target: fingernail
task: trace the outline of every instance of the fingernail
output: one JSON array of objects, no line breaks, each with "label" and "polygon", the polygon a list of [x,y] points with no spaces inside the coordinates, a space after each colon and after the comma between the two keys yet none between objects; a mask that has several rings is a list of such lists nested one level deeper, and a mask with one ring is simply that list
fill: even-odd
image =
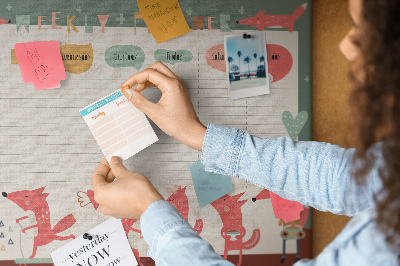
[{"label": "fingernail", "polygon": [[110,160],[110,164],[118,164],[122,162],[122,160],[118,157],[117,156],[113,156]]},{"label": "fingernail", "polygon": [[123,90],[125,91],[123,92],[128,99],[129,101],[131,99],[132,95],[132,90],[130,89],[125,89],[127,90]]}]

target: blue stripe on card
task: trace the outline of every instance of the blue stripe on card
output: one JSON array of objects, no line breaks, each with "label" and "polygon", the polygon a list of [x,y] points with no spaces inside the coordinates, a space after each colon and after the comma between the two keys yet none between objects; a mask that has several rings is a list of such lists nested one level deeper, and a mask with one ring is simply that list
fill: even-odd
[{"label": "blue stripe on card", "polygon": [[80,113],[83,116],[85,116],[92,112],[109,103],[122,96],[124,95],[119,91],[116,91],[116,92],[108,96],[89,106],[88,107],[81,110]]}]

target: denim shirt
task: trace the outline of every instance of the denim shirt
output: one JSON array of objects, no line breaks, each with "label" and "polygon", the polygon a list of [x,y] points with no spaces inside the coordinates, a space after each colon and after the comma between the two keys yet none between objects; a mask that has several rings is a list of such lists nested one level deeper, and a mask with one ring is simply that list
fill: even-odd
[{"label": "denim shirt", "polygon": [[[210,124],[207,129],[202,149],[202,163],[206,166],[206,170],[247,180],[260,187],[268,189],[282,197],[320,210],[348,216],[354,216],[340,234],[313,260],[300,260],[294,265],[353,265],[398,265],[397,257],[400,253],[386,244],[385,237],[378,229],[374,221],[375,207],[373,196],[382,186],[377,170],[382,163],[379,152],[375,167],[368,176],[364,185],[357,185],[351,176],[354,149],[346,149],[326,143],[294,141],[290,137],[270,138],[262,138],[250,135],[240,130]],[[165,201],[157,201],[150,205],[140,218],[143,237],[149,246],[148,255],[154,259],[157,265],[234,265],[225,260],[213,250],[212,246],[201,238],[171,204]],[[379,151],[379,143],[374,148]]]}]

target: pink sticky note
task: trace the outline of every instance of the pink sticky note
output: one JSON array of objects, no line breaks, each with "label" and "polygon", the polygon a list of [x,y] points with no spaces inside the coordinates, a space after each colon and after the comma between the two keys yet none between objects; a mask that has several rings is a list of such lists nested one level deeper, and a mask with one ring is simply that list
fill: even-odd
[{"label": "pink sticky note", "polygon": [[60,41],[37,41],[39,42],[16,43],[14,47],[16,56],[17,57],[23,79],[25,83],[33,83],[36,90],[51,89],[60,87],[60,81],[66,79],[66,74],[60,51]]},{"label": "pink sticky note", "polygon": [[272,192],[270,192],[270,195],[271,201],[275,216],[277,219],[281,219],[286,223],[287,223],[300,219],[300,215],[303,210],[304,210],[304,206],[301,203],[284,199]]}]

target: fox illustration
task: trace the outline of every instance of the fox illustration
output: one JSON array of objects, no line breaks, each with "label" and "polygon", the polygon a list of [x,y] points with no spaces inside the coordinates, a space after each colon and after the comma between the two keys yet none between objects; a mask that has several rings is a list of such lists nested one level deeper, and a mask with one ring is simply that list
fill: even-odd
[{"label": "fox illustration", "polygon": [[244,19],[236,22],[236,23],[246,25],[253,26],[257,27],[259,31],[263,31],[265,27],[266,28],[276,26],[280,26],[283,28],[287,28],[289,32],[292,32],[294,28],[294,24],[296,20],[300,18],[303,14],[307,6],[307,3],[304,3],[295,10],[292,15],[265,15],[265,10],[259,11],[255,16]]},{"label": "fox illustration", "polygon": [[[78,202],[79,202],[81,207],[85,207],[87,205],[91,203],[96,211],[100,205],[94,200],[94,191],[89,189],[85,192],[83,191],[79,191],[77,192]],[[135,219],[123,218],[125,219],[121,219],[122,224],[127,238],[128,238],[129,231],[133,231],[140,234],[140,238],[142,238],[141,234],[141,230],[135,228],[134,229],[133,224],[137,221],[139,220]],[[141,262],[138,249],[131,247],[133,253],[140,266],[143,266],[142,262]],[[88,202],[87,203],[84,194],[86,194],[90,201]]]},{"label": "fox illustration", "polygon": [[[307,220],[309,209],[304,207],[302,208],[297,208],[296,211],[302,211],[299,213],[293,213],[289,215],[289,221],[285,221],[278,216],[278,222],[279,226],[284,226],[280,234],[283,242],[282,251],[282,255],[280,263],[284,263],[286,260],[286,240],[296,240],[296,246],[297,254],[296,252],[295,262],[300,260],[300,239],[304,239],[305,235],[303,228]],[[271,200],[279,196],[270,191],[264,188],[256,197],[252,198],[253,203],[260,200],[271,198]],[[280,203],[274,206],[274,204],[272,205],[274,209],[275,214],[280,211],[275,208],[285,208],[284,204],[285,205],[293,207],[299,204],[302,205],[300,203],[280,198]]]},{"label": "fox illustration", "polygon": [[[189,205],[187,196],[185,192],[185,191],[187,187],[186,185],[183,189],[181,186],[174,185],[174,189],[166,188],[167,193],[172,193],[172,194],[166,201],[170,202],[178,211],[183,217],[186,221],[188,221],[189,211]],[[195,225],[193,229],[195,230],[198,235],[202,232],[203,224],[203,223],[202,219],[198,219],[197,221],[196,219]]]},{"label": "fox illustration", "polygon": [[[23,229],[21,233],[25,233],[26,230],[38,227],[38,233],[34,239],[34,245],[32,255],[28,258],[34,258],[38,247],[48,244],[55,240],[62,240],[73,239],[76,237],[72,234],[68,236],[58,236],[57,234],[66,230],[72,226],[76,221],[75,217],[71,213],[63,218],[52,228],[50,222],[50,212],[46,197],[50,194],[46,193],[43,193],[45,186],[34,190],[23,190],[10,193],[2,192],[2,195],[10,200],[26,211],[30,210],[34,212],[36,219],[36,224]],[[29,218],[27,215],[16,220],[17,224],[21,220]]]},{"label": "fox illustration", "polygon": [[[141,230],[134,228],[133,229],[133,224],[138,220],[136,219],[131,219],[125,218],[121,220],[127,239],[128,237],[129,231],[133,231],[140,234],[140,238],[142,238],[141,231]],[[138,262],[139,266],[144,266],[141,261],[140,258],[138,249],[131,247],[133,253],[135,257]]]},{"label": "fox illustration", "polygon": [[225,240],[224,255],[224,259],[227,260],[228,251],[233,250],[239,250],[239,261],[237,265],[240,266],[242,261],[242,253],[243,249],[250,249],[256,246],[260,239],[260,230],[254,222],[254,227],[252,235],[248,241],[244,242],[243,241],[244,236],[246,235],[246,231],[242,224],[242,215],[241,208],[247,200],[239,201],[239,198],[246,192],[243,192],[233,196],[226,195],[211,203],[211,204],[217,211],[221,218],[223,225],[221,231],[221,235]]}]

